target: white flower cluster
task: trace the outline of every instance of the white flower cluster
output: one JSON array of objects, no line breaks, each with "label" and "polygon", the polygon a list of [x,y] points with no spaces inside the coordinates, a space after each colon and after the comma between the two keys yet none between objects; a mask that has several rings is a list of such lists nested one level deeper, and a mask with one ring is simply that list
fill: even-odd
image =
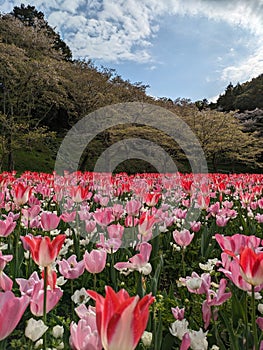
[{"label": "white flower cluster", "polygon": [[176,337],[182,340],[184,335],[188,333],[190,338],[191,344],[191,349],[194,350],[207,350],[208,348],[208,343],[206,338],[207,332],[203,332],[203,331],[200,327],[199,331],[196,331],[188,329],[188,321],[185,319],[181,320],[177,320],[171,324],[170,331],[171,334]]}]

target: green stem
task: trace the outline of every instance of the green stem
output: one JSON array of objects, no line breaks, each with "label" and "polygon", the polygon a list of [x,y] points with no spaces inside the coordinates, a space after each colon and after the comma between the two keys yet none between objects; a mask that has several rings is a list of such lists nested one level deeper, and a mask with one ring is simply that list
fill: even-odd
[{"label": "green stem", "polygon": [[5,340],[0,341],[0,350],[6,350],[7,348],[7,339],[3,339]]},{"label": "green stem", "polygon": [[[75,314],[74,313],[74,303],[71,299],[71,314],[73,319],[74,317]],[[74,288],[73,283],[73,279],[70,280],[71,293],[71,297],[73,294],[73,286]]]},{"label": "green stem", "polygon": [[115,261],[114,256],[113,249],[111,249],[111,262],[110,269],[111,279],[113,286],[113,288],[116,292],[117,290],[117,278],[116,271],[114,267]]},{"label": "green stem", "polygon": [[96,284],[97,286],[97,278],[95,273],[92,275],[94,276],[93,285],[93,290],[96,291],[97,289]]},{"label": "green stem", "polygon": [[72,230],[73,234],[73,238],[74,246],[75,253],[77,257],[77,260],[80,260],[80,252],[78,232],[78,230],[76,233],[74,227]]},{"label": "green stem", "polygon": [[[47,314],[46,310],[47,302],[47,290],[48,268],[46,265],[44,268],[44,291],[43,308],[43,321],[46,326],[47,320]],[[43,338],[43,350],[46,350],[46,333],[45,331]]]},{"label": "green stem", "polygon": [[255,288],[252,284],[252,296],[251,305],[252,311],[251,318],[252,316],[251,322],[252,320],[252,329],[254,341],[254,348],[255,350],[259,350],[258,332],[257,331],[256,317],[255,300]]},{"label": "green stem", "polygon": [[184,258],[185,254],[185,247],[182,247],[182,261],[181,259],[182,263],[183,276],[185,276],[186,272],[185,271],[185,262]]},{"label": "green stem", "polygon": [[247,293],[245,293],[245,306],[244,310],[245,314],[244,313],[245,328],[247,341],[246,342],[246,350],[248,350],[248,342],[249,336],[248,321],[248,308]]}]

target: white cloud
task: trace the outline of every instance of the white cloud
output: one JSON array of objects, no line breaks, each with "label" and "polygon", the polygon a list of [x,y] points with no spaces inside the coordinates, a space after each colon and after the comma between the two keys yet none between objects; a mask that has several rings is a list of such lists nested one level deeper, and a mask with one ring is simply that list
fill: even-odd
[{"label": "white cloud", "polygon": [[262,74],[263,70],[263,48],[260,48],[252,55],[240,61],[238,65],[236,66],[230,66],[223,69],[222,76],[222,80],[226,82],[230,82],[231,81],[234,85],[238,82],[243,82],[249,80]]},{"label": "white cloud", "polygon": [[[157,0],[65,0],[31,0],[30,4],[43,11],[50,25],[56,28],[73,52],[74,57],[84,57],[114,62],[125,60],[140,62],[148,62],[152,65],[156,63],[150,53],[152,40],[159,30],[160,19],[168,15],[202,16],[215,21],[222,21],[234,26],[242,28],[253,34],[254,47],[258,47],[249,56],[227,67],[221,67],[221,79],[227,82],[232,81],[242,81],[262,73],[263,39],[263,0],[219,0],[167,0],[163,1]],[[21,2],[17,0],[9,1],[0,1],[0,12],[10,12],[15,5],[20,6]],[[237,58],[236,52],[232,52]]]}]

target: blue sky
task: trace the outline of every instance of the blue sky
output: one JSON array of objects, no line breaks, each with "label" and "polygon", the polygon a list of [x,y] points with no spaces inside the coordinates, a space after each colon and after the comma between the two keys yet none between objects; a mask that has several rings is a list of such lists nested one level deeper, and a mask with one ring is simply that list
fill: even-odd
[{"label": "blue sky", "polygon": [[[34,6],[45,14],[45,18],[51,26],[55,28],[72,50],[74,58],[83,58],[92,59],[96,65],[116,69],[118,74],[132,82],[140,82],[150,86],[146,92],[154,97],[189,98],[193,101],[204,98],[215,99],[231,81],[234,84],[244,82],[263,73],[263,0],[108,0],[31,0],[30,2],[22,1],[25,5],[29,4]],[[7,13],[11,11],[14,6],[20,6],[21,1],[11,0],[0,0],[0,12]]]}]

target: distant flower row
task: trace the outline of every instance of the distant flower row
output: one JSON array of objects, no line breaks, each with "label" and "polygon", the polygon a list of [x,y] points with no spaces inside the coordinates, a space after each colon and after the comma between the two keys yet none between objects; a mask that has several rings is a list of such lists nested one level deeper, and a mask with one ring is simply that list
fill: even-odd
[{"label": "distant flower row", "polygon": [[261,301],[263,286],[263,248],[262,244],[263,204],[263,174],[137,174],[132,176],[122,173],[116,175],[85,172],[66,173],[62,175],[30,172],[24,172],[20,177],[13,173],[0,173],[0,349],[31,349],[120,350],[149,349],[154,350],[185,349],[263,349],[263,305]]}]

